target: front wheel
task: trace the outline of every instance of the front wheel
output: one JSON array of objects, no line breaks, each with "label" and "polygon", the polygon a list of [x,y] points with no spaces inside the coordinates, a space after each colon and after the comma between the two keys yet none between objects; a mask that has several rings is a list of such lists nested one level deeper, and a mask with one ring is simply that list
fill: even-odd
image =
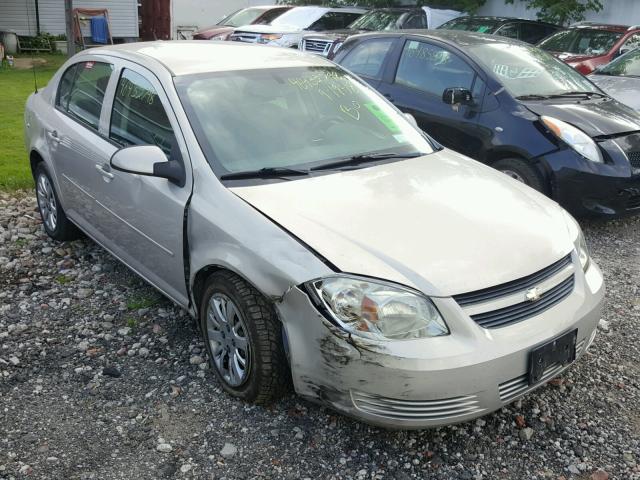
[{"label": "front wheel", "polygon": [[38,207],[46,233],[55,240],[61,241],[74,240],[80,237],[80,232],[77,228],[67,217],[60,203],[51,178],[44,164],[41,161],[36,168],[35,172],[36,192]]},{"label": "front wheel", "polygon": [[234,396],[249,402],[260,404],[271,403],[286,391],[290,380],[290,376],[282,341],[282,326],[261,294],[239,277],[229,272],[217,272],[208,279],[200,307],[200,320],[210,364],[225,391]]},{"label": "front wheel", "polygon": [[521,182],[540,192],[545,193],[545,185],[542,177],[536,168],[523,159],[515,158],[505,158],[496,162],[491,166],[504,173],[512,178]]}]

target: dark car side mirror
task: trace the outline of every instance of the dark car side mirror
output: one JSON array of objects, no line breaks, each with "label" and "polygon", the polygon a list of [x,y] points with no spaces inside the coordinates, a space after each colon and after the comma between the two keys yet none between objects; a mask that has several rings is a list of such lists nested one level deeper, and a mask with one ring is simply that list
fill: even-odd
[{"label": "dark car side mirror", "polygon": [[110,160],[110,164],[113,169],[127,173],[164,178],[179,186],[184,186],[186,178],[184,167],[181,162],[174,160],[168,160],[164,152],[157,145],[139,145],[133,146],[125,147],[116,151],[112,156]]},{"label": "dark car side mirror", "polygon": [[469,89],[461,87],[452,87],[444,90],[442,97],[443,103],[450,105],[473,105],[473,98],[471,93]]}]

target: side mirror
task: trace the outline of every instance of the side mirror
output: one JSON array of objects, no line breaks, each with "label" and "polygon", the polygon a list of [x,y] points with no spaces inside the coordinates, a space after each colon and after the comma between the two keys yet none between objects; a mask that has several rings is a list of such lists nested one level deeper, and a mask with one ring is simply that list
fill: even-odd
[{"label": "side mirror", "polygon": [[404,116],[409,123],[415,127],[418,128],[418,124],[415,118],[412,114],[408,113],[403,113]]},{"label": "side mirror", "polygon": [[152,145],[140,145],[134,146],[126,147],[116,151],[112,156],[110,160],[110,164],[113,169],[127,173],[164,178],[179,186],[184,186],[186,178],[184,168],[181,162],[174,160],[167,160],[167,156],[158,146]]},{"label": "side mirror", "polygon": [[448,88],[444,90],[442,97],[443,102],[449,105],[454,105],[458,104],[463,105],[473,105],[473,100],[471,92],[467,88],[457,87],[452,88]]}]

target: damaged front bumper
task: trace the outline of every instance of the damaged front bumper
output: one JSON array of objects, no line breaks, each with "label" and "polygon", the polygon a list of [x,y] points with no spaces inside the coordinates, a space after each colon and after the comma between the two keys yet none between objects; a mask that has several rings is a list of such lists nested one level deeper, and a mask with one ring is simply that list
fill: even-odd
[{"label": "damaged front bumper", "polygon": [[563,301],[537,316],[506,328],[486,329],[476,324],[452,298],[432,298],[452,331],[448,336],[414,340],[377,342],[350,335],[326,319],[314,306],[305,292],[296,287],[287,293],[277,308],[284,325],[294,385],[298,394],[368,423],[385,427],[406,429],[438,426],[470,420],[496,410],[551,379],[567,366],[557,366],[545,371],[542,381],[530,386],[527,375],[530,352],[535,347],[566,332],[577,329],[576,358],[581,356],[593,340],[599,319],[604,292],[602,276],[597,266],[592,265],[584,275],[576,276],[574,291]]}]

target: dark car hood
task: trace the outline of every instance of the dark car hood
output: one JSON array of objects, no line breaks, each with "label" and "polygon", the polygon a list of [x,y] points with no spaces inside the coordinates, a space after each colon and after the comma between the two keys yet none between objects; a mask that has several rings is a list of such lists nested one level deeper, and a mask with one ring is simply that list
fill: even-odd
[{"label": "dark car hood", "polygon": [[343,40],[352,35],[368,32],[366,30],[346,29],[342,29],[338,30],[324,31],[316,32],[305,35],[305,38],[321,39],[330,40]]},{"label": "dark car hood", "polygon": [[554,103],[548,101],[536,102],[526,102],[525,106],[535,114],[553,117],[573,125],[579,128],[592,137],[617,135],[627,132],[640,131],[640,115],[632,109],[612,99],[575,102],[565,101]]}]

